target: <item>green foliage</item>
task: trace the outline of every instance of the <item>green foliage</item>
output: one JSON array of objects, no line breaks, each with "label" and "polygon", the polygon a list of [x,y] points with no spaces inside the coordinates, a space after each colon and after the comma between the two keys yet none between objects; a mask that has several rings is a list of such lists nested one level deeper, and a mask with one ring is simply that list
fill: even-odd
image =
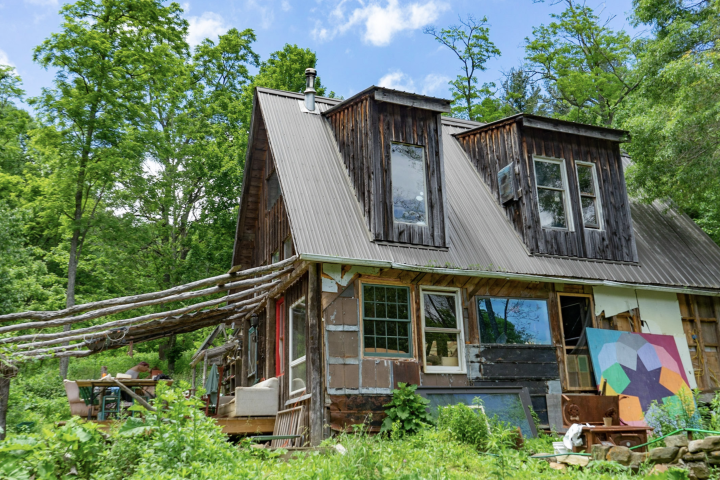
[{"label": "green foliage", "polygon": [[612,125],[617,110],[625,98],[639,86],[641,76],[633,69],[640,44],[634,41],[623,31],[615,32],[602,22],[590,7],[576,3],[572,0],[565,0],[566,9],[559,14],[551,14],[555,21],[533,29],[533,38],[526,38],[526,53],[527,69],[545,83],[546,89],[554,103],[553,109],[556,117],[588,124],[607,126]]},{"label": "green foliage", "polygon": [[414,392],[418,385],[410,385],[400,382],[397,389],[393,389],[393,398],[388,404],[384,405],[387,416],[383,422],[381,432],[388,432],[393,431],[393,425],[398,424],[395,428],[396,435],[402,436],[416,434],[424,428],[432,424],[433,421],[431,415],[426,411],[429,401]]},{"label": "green foliage", "polygon": [[473,409],[461,403],[456,405],[442,406],[438,408],[437,430],[446,432],[452,440],[470,445],[479,450],[483,450],[486,446],[488,440],[489,430],[489,424],[488,419],[480,408]]},{"label": "green foliage", "polygon": [[492,58],[500,55],[500,51],[490,39],[487,18],[477,19],[470,15],[465,19],[459,18],[459,24],[438,30],[434,27],[425,28],[424,32],[432,36],[441,44],[449,48],[461,62],[461,73],[450,84],[453,97],[453,115],[465,119],[488,122],[507,115],[498,111],[503,107],[493,96],[494,83],[486,83],[479,87],[476,73],[486,70],[486,62]]}]

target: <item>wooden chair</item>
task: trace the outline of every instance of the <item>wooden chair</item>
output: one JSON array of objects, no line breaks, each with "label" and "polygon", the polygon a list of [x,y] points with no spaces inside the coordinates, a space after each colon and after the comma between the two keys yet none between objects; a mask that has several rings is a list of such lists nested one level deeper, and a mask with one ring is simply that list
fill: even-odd
[{"label": "wooden chair", "polygon": [[270,441],[270,448],[280,448],[299,447],[303,445],[303,435],[298,432],[302,426],[302,421],[304,410],[304,405],[281,411],[277,413],[276,419],[272,435],[264,435],[249,437],[256,441]]}]

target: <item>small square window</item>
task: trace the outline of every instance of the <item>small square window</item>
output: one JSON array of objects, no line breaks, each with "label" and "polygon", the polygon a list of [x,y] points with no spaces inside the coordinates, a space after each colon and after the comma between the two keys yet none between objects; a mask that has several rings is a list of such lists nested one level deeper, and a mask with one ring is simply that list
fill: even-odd
[{"label": "small square window", "polygon": [[408,287],[363,284],[363,332],[364,354],[367,356],[412,357],[411,338],[409,295]]}]

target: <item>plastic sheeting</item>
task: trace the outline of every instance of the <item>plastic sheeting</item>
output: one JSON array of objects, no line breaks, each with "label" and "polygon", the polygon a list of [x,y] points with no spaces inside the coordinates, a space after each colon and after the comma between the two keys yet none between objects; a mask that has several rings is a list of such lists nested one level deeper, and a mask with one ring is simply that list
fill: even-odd
[{"label": "plastic sheeting", "polygon": [[606,318],[611,317],[638,307],[638,303],[635,290],[626,288],[601,286],[593,287],[595,311],[595,315],[599,315],[604,312]]},{"label": "plastic sheeting", "polygon": [[683,328],[679,303],[676,294],[663,292],[643,290],[636,290],[641,320],[645,321],[642,332],[669,335],[674,337],[690,387],[697,388],[697,384],[690,354]]},{"label": "plastic sheeting", "polygon": [[643,322],[642,333],[648,333],[670,335],[674,337],[690,387],[696,388],[697,384],[686,338],[683,329],[679,303],[676,294],[657,291],[624,288],[618,287],[597,286],[593,288],[596,316],[604,312],[605,317],[611,317],[639,307],[640,317]]}]

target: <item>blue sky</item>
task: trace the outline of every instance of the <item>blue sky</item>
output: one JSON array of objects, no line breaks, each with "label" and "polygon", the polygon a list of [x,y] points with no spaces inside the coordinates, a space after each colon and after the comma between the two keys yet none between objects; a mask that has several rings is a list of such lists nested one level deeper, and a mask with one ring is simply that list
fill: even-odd
[{"label": "blue sky", "polygon": [[[458,15],[487,16],[492,39],[503,55],[488,62],[486,71],[479,74],[480,82],[498,81],[507,70],[522,63],[525,37],[531,36],[533,27],[551,22],[550,13],[562,11],[562,6],[523,0],[207,0],[180,1],[190,25],[189,43],[195,44],[207,37],[213,38],[230,28],[253,28],[258,36],[254,49],[263,59],[289,42],[313,49],[318,55],[318,72],[327,87],[346,97],[374,84],[435,96],[449,98],[447,82],[458,74],[459,62],[451,52],[421,32],[428,25],[443,27],[456,23]],[[8,63],[16,67],[23,80],[28,96],[37,95],[42,87],[51,85],[53,72],[43,70],[32,61],[32,50],[52,33],[59,31],[61,19],[58,13],[63,0],[0,0],[0,63]],[[610,24],[613,28],[633,31],[626,19],[631,9],[631,0],[587,0],[588,4],[604,17],[615,17]]]}]

